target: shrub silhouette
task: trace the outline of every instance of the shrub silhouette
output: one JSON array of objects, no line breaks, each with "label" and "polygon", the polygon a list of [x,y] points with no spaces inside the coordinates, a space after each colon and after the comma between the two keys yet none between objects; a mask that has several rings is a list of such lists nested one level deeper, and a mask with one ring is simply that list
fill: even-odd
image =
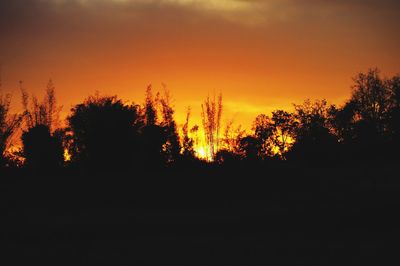
[{"label": "shrub silhouette", "polygon": [[261,150],[262,143],[258,138],[251,136],[247,136],[240,139],[239,149],[243,157],[248,160],[257,160],[259,155],[259,151]]},{"label": "shrub silhouette", "polygon": [[294,139],[298,125],[298,123],[295,118],[294,114],[288,112],[283,110],[277,110],[272,113],[272,119],[274,127],[274,136],[273,140],[275,145],[278,147],[280,155],[282,159],[286,159],[284,154],[289,150],[292,145],[290,141]]},{"label": "shrub silhouette", "polygon": [[44,170],[52,170],[63,165],[64,158],[63,153],[64,130],[58,129],[59,121],[59,113],[62,107],[58,107],[57,104],[54,83],[50,80],[47,85],[46,92],[44,97],[41,102],[34,96],[30,97],[28,93],[21,87],[22,99],[22,104],[24,111],[24,122],[23,133],[21,137],[22,143],[23,145],[22,154],[25,159],[25,165],[30,168]]},{"label": "shrub silhouette", "polygon": [[96,95],[88,98],[81,104],[77,105],[71,109],[72,114],[67,119],[68,124],[71,137],[71,142],[69,146],[72,161],[82,166],[92,169],[110,169],[129,166],[141,157],[140,131],[142,124],[142,119],[139,113],[139,107],[136,105],[125,105],[116,96],[108,97]]},{"label": "shrub silhouette", "polygon": [[339,143],[337,137],[333,134],[333,130],[331,126],[331,113],[332,115],[336,107],[328,105],[326,100],[311,102],[310,100],[306,100],[302,105],[295,105],[295,117],[298,121],[298,125],[296,131],[296,140],[290,152],[289,157],[294,160],[318,165],[322,163],[336,162],[338,158],[338,147]]},{"label": "shrub silhouette", "polygon": [[195,157],[194,147],[194,143],[193,139],[189,137],[189,123],[191,111],[189,107],[187,110],[185,122],[182,128],[182,155],[184,159],[189,160],[193,160]]},{"label": "shrub silhouette", "polygon": [[399,85],[399,77],[395,76],[391,79],[381,78],[379,69],[371,69],[366,73],[360,73],[354,79],[353,91],[350,99],[338,113],[335,121],[340,125],[337,129],[341,133],[341,137],[345,140],[346,149],[351,156],[348,160],[358,161],[362,162],[367,161],[383,161],[394,158],[390,151],[398,139],[395,135],[396,129],[396,114],[398,106],[396,108],[396,92]]},{"label": "shrub silhouette", "polygon": [[8,164],[8,160],[7,151],[10,145],[11,140],[14,135],[18,129],[23,119],[24,115],[20,114],[10,114],[11,95],[0,95],[0,168],[4,167]]},{"label": "shrub silhouette", "polygon": [[50,130],[47,125],[36,125],[23,133],[22,136],[23,150],[23,154],[25,158],[25,165],[30,168],[41,170],[54,170],[54,169],[62,166],[64,161],[63,154],[62,136],[62,132],[56,132],[51,135]]},{"label": "shrub silhouette", "polygon": [[[180,152],[181,148],[180,144],[179,137],[177,130],[177,126],[173,116],[174,114],[174,110],[171,104],[171,97],[169,91],[164,88],[164,94],[160,97],[159,102],[161,106],[162,121],[159,125],[164,129],[165,135],[165,139],[162,149],[162,153],[164,157],[164,161],[167,163],[171,163],[179,159],[180,159]],[[164,137],[160,136],[162,140]]]}]

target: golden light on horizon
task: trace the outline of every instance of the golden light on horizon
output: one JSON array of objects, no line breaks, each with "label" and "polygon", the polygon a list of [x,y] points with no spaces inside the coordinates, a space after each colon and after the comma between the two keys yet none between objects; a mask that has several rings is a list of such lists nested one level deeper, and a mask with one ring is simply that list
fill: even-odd
[{"label": "golden light on horizon", "polygon": [[63,157],[64,155],[64,162],[68,162],[71,161],[71,155],[66,147],[64,150]]},{"label": "golden light on horizon", "polygon": [[208,160],[211,158],[208,158],[206,150],[206,148],[202,146],[198,147],[196,147],[195,150],[195,154],[198,158],[206,160]]}]

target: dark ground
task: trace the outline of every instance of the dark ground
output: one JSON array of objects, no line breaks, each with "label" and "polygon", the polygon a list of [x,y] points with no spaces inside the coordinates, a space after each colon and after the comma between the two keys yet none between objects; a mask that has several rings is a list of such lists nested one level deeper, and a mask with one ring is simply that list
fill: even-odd
[{"label": "dark ground", "polygon": [[248,170],[239,168],[228,173],[225,169],[178,171],[167,170],[143,174],[109,174],[92,176],[71,174],[63,174],[46,177],[19,175],[2,176],[0,189],[1,225],[0,230],[1,248],[0,265],[226,265],[399,265],[400,246],[399,241],[400,178],[397,167],[374,168],[286,169]]}]

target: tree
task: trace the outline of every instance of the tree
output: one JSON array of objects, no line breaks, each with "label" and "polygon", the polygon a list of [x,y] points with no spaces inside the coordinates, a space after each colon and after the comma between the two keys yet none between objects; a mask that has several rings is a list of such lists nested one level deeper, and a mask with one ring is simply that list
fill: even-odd
[{"label": "tree", "polygon": [[161,125],[164,128],[166,136],[166,141],[163,145],[163,152],[165,157],[166,162],[171,162],[175,161],[179,158],[181,149],[179,139],[179,135],[178,135],[176,123],[173,116],[174,114],[174,110],[171,103],[171,99],[170,92],[164,87],[164,93],[159,99],[161,107],[162,120]]},{"label": "tree", "polygon": [[280,155],[282,159],[286,159],[284,154],[290,149],[292,143],[295,138],[295,135],[298,124],[293,114],[282,110],[277,110],[272,113],[272,119],[274,127],[274,132],[273,141],[279,151],[279,155]]},{"label": "tree", "polygon": [[305,100],[303,104],[295,105],[295,117],[298,122],[298,125],[296,131],[296,139],[290,153],[291,158],[302,161],[305,161],[309,163],[315,163],[330,162],[338,159],[338,155],[337,151],[338,147],[338,140],[334,134],[331,115],[336,110],[334,106],[329,106],[326,100],[317,100],[313,102],[309,100]]},{"label": "tree", "polygon": [[353,92],[352,91],[351,101],[355,106],[355,110],[356,120],[361,121],[363,127],[376,131],[377,134],[383,134],[385,130],[385,125],[384,125],[390,106],[390,91],[384,80],[380,76],[379,70],[375,68],[376,69],[371,69],[366,73],[360,73],[353,79],[355,84],[352,86]]},{"label": "tree", "polygon": [[400,75],[396,75],[391,78],[386,80],[385,83],[390,92],[390,107],[388,113],[387,127],[389,138],[388,143],[389,149],[388,159],[392,160],[398,157],[397,153],[400,148]]},{"label": "tree", "polygon": [[23,119],[24,115],[22,114],[10,114],[11,95],[7,94],[8,95],[0,95],[0,168],[7,165],[7,154],[10,144],[12,138],[18,129]]},{"label": "tree", "polygon": [[339,108],[335,106],[332,107],[330,111],[331,121],[331,125],[334,133],[338,139],[339,142],[346,145],[352,143],[355,137],[354,131],[355,115],[355,103],[351,101],[347,101],[343,106]]},{"label": "tree", "polygon": [[64,136],[63,137],[64,130],[58,129],[59,123],[59,113],[62,107],[58,107],[56,102],[55,89],[53,82],[50,80],[47,85],[45,96],[41,102],[33,95],[29,104],[29,94],[21,87],[22,99],[22,104],[25,111],[25,126],[21,138],[23,146],[23,151],[22,153],[25,159],[25,165],[32,168],[42,169],[47,168],[51,169],[62,165],[64,158],[63,144]]},{"label": "tree", "polygon": [[157,111],[155,101],[153,97],[152,91],[152,87],[153,86],[149,85],[146,90],[146,95],[144,107],[144,111],[145,125],[149,126],[151,125],[155,125],[157,122]]},{"label": "tree", "polygon": [[136,160],[140,160],[143,156],[141,151],[144,144],[140,136],[140,131],[143,125],[143,120],[139,113],[139,107],[133,104],[129,106],[125,104],[115,96],[99,96],[98,94],[87,98],[83,103],[75,106],[71,109],[72,114],[67,119],[71,138],[71,142],[69,147],[73,162],[78,163],[86,167],[93,169],[107,169],[125,168],[129,166]]},{"label": "tree", "polygon": [[174,111],[170,94],[164,85],[164,91],[162,95],[158,92],[157,92],[155,97],[153,97],[152,88],[150,84],[146,90],[146,96],[143,109],[144,125],[141,129],[143,140],[145,147],[143,151],[144,155],[148,162],[153,161],[154,164],[162,164],[174,162],[180,158],[180,150],[181,150],[178,132],[176,123],[174,119]]},{"label": "tree", "polygon": [[191,113],[191,110],[189,106],[187,110],[185,122],[182,128],[182,154],[184,158],[194,158],[194,150],[193,146],[194,146],[193,140],[189,135],[189,121]]},{"label": "tree", "polygon": [[[224,148],[222,148],[217,152],[215,156],[215,160],[217,163],[227,165],[235,163],[242,159],[241,156],[242,154],[238,152],[234,152]],[[240,143],[238,146],[238,149],[240,149]]]},{"label": "tree", "polygon": [[259,157],[264,159],[268,156],[272,156],[273,155],[273,151],[274,143],[273,145],[274,128],[274,124],[270,117],[267,116],[267,115],[262,114],[258,115],[253,123],[254,136],[258,139],[258,141],[260,144],[260,149],[258,153]]},{"label": "tree", "polygon": [[220,139],[219,139],[222,111],[222,94],[219,94],[217,101],[214,94],[213,100],[208,96],[204,102],[201,106],[202,110],[201,114],[203,127],[205,136],[205,142],[207,147],[208,155],[208,160],[214,160],[216,152],[218,152]]},{"label": "tree", "polygon": [[215,156],[215,161],[221,164],[231,164],[236,162],[242,159],[246,156],[246,149],[241,145],[243,144],[242,140],[245,134],[245,130],[243,130],[241,124],[236,127],[233,126],[234,122],[233,120],[229,120],[226,124],[224,131],[223,138],[222,138],[220,147],[218,151]]},{"label": "tree", "polygon": [[319,141],[323,141],[326,137],[328,138],[333,137],[334,129],[332,125],[333,118],[331,116],[335,111],[337,107],[328,104],[326,100],[317,100],[312,102],[308,99],[299,105],[294,104],[295,110],[295,117],[298,122],[296,133],[296,142],[298,142],[307,139],[312,142],[318,143]]},{"label": "tree", "polygon": [[25,158],[25,166],[32,168],[44,170],[53,170],[54,168],[61,167],[63,163],[63,151],[64,153],[63,145],[62,132],[58,131],[52,134],[48,126],[46,125],[36,125],[28,130],[23,132],[21,139],[23,144],[23,154]]},{"label": "tree", "polygon": [[239,151],[242,157],[248,160],[254,161],[258,159],[259,157],[259,152],[261,149],[262,144],[261,140],[253,136],[250,135],[240,138]]},{"label": "tree", "polygon": [[390,125],[393,103],[393,96],[390,79],[381,78],[379,69],[371,69],[366,73],[359,73],[354,79],[354,84],[352,87],[352,95],[350,99],[337,115],[343,115],[346,109],[347,120],[345,124],[345,133],[347,133],[347,147],[352,155],[353,160],[357,159],[361,161],[370,161],[385,160],[390,157],[387,147],[393,132]]},{"label": "tree", "polygon": [[228,121],[225,127],[224,131],[223,140],[222,138],[223,149],[229,152],[234,153],[239,153],[240,145],[240,140],[244,137],[245,131],[246,130],[243,130],[241,125],[239,125],[235,128],[233,125],[233,120],[229,120],[231,121]]},{"label": "tree", "polygon": [[391,139],[398,144],[399,144],[400,140],[400,75],[397,75],[388,80],[387,79],[385,83],[388,88],[390,93],[390,98],[391,104],[389,112],[388,124],[388,128],[391,134]]},{"label": "tree", "polygon": [[59,124],[59,114],[62,109],[62,106],[57,106],[54,83],[50,79],[46,88],[46,92],[43,100],[39,102],[36,96],[32,96],[31,101],[28,93],[21,87],[22,101],[22,105],[25,112],[25,125],[26,129],[32,128],[39,125],[43,125],[47,126],[50,130],[51,133],[58,128]]}]

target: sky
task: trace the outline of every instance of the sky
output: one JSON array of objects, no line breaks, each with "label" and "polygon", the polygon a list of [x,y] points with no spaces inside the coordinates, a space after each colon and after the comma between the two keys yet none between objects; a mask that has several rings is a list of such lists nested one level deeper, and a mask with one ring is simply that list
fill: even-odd
[{"label": "sky", "polygon": [[164,83],[173,95],[178,123],[183,123],[186,107],[191,106],[194,123],[200,124],[200,103],[209,95],[221,92],[223,96],[224,110],[223,121],[232,120],[248,129],[257,114],[268,113],[276,109],[290,109],[293,103],[301,103],[305,98],[317,99],[326,98],[329,102],[340,104],[350,96],[352,79],[357,73],[366,71],[371,67],[378,67],[385,75],[390,76],[400,72],[400,1],[395,0],[151,0],[1,0],[0,5],[0,56],[2,92],[12,92],[14,101],[19,104],[19,80],[28,92],[41,96],[50,78],[55,84],[58,101],[63,107],[64,115],[68,113],[71,107],[97,91],[105,95],[117,95],[128,102],[143,103],[146,86],[152,84],[155,90],[162,90]]}]

